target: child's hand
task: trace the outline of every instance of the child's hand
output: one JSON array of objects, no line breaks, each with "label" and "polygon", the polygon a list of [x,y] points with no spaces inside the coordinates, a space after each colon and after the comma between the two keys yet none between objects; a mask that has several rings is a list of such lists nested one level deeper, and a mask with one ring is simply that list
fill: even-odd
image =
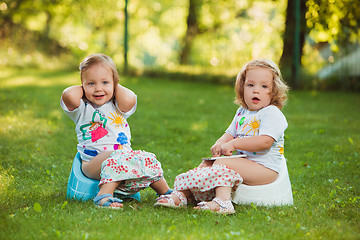
[{"label": "child's hand", "polygon": [[228,142],[233,140],[234,138],[233,136],[228,133],[224,133],[215,143],[210,149],[212,154],[213,154],[213,157],[219,157],[223,154],[222,151],[222,145]]},{"label": "child's hand", "polygon": [[213,157],[217,157],[221,156],[221,144],[219,144],[215,143],[210,149],[213,156]]},{"label": "child's hand", "polygon": [[235,148],[231,141],[230,141],[226,143],[225,142],[222,146],[221,144],[221,154],[227,156],[233,155],[232,154],[235,149]]}]

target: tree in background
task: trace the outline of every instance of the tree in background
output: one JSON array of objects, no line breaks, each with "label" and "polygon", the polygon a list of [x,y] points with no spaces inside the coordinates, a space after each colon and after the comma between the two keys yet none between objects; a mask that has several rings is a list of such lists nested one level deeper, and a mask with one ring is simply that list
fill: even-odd
[{"label": "tree in background", "polygon": [[[352,44],[359,43],[359,35],[360,7],[356,0],[293,0],[199,0],[177,1],[159,0],[153,1],[129,0],[129,49],[128,58],[130,67],[137,69],[161,69],[167,71],[200,71],[208,73],[222,74],[231,77],[235,75],[244,63],[255,58],[270,58],[276,62],[280,61],[284,74],[291,75],[294,70],[294,24],[293,3],[299,1],[300,16],[299,47],[301,54],[297,61],[313,74],[326,63],[319,55],[320,46],[329,45],[332,52],[342,53]],[[91,53],[100,52],[111,55],[118,65],[122,67],[124,48],[124,1],[109,0],[95,1],[55,0],[0,0],[0,54],[5,57],[0,59],[0,65],[26,65],[48,65],[53,62],[45,58],[50,56],[59,63],[74,66],[85,56]],[[294,85],[292,76],[289,84]]]},{"label": "tree in background", "polygon": [[[301,65],[301,49],[303,48],[305,41],[305,37],[307,33],[305,15],[305,11],[306,7],[305,0],[292,0],[288,0],[287,3],[286,17],[284,34],[283,35],[283,51],[280,60],[280,66],[284,77],[293,89],[297,87],[298,76],[296,72],[298,67]],[[300,4],[296,5],[297,1]],[[298,24],[298,28],[295,26]],[[299,15],[296,17],[297,13]]]},{"label": "tree in background", "polygon": [[[360,32],[360,6],[357,0],[346,0],[340,1],[330,0],[298,0],[300,3],[300,17],[299,22],[300,26],[299,33],[299,42],[300,56],[302,56],[306,37],[313,42],[312,49],[324,45],[324,43],[329,46],[334,53],[338,53],[342,48],[342,54],[346,54],[349,48],[355,44],[359,44]],[[282,71],[292,87],[296,87],[295,76],[295,68],[296,62],[294,62],[295,56],[294,48],[295,44],[295,7],[294,5],[296,1],[292,0],[287,1],[286,21],[283,39],[284,44],[283,51],[280,61]],[[302,65],[301,57],[299,57],[296,64]],[[317,64],[313,62],[309,64]]]},{"label": "tree in background", "polygon": [[340,47],[347,50],[347,46],[351,45],[355,43],[359,43],[360,31],[360,6],[358,0],[344,0],[340,1],[332,0],[308,0],[306,3],[307,10],[306,15],[306,25],[307,31],[310,37],[317,40],[317,42],[326,42],[330,44],[333,51],[339,51]]},{"label": "tree in background", "polygon": [[200,0],[189,0],[189,4],[187,21],[187,26],[185,35],[183,39],[182,49],[181,50],[179,63],[183,65],[185,64],[189,64],[189,55],[190,55],[194,39],[199,33],[199,24],[198,20],[202,3],[202,1]]},{"label": "tree in background", "polygon": [[278,62],[281,51],[281,33],[283,29],[284,22],[283,13],[285,9],[284,5],[284,1],[279,2],[271,0],[258,1],[246,0],[238,1],[234,0],[230,1],[189,0],[187,6],[187,11],[186,30],[183,35],[181,44],[182,48],[179,49],[179,63],[182,65],[190,65],[207,66],[212,69],[221,68],[232,68],[232,73],[235,74],[243,64],[253,58],[264,57],[273,59]]},{"label": "tree in background", "polygon": [[[67,50],[61,46],[57,40],[51,37],[50,32],[52,18],[55,13],[53,12],[57,5],[62,3],[59,1],[52,0],[44,1],[16,0],[18,1],[14,1],[0,2],[0,14],[1,12],[0,21],[0,40],[4,46],[7,46],[9,42],[14,44],[15,47],[20,48],[26,47],[28,49],[37,48],[44,51],[50,55],[57,55]],[[44,22],[41,26],[37,22]],[[26,45],[26,42],[33,44]]]},{"label": "tree in background", "polygon": [[[60,0],[38,0],[38,1],[26,0],[0,1],[0,38],[1,44],[0,51],[11,58],[16,59],[15,65],[23,65],[20,61],[27,62],[39,60],[39,65],[43,65],[42,61],[46,61],[47,65],[51,65],[49,61],[43,59],[53,56],[52,60],[58,59],[64,63],[77,64],[86,55],[91,52],[102,52],[114,56],[118,59],[122,57],[120,49],[123,45],[121,43],[123,36],[123,5],[114,0],[92,1]],[[5,59],[0,59],[0,64],[6,64],[7,58]],[[68,59],[60,59],[65,56]]]},{"label": "tree in background", "polygon": [[[226,1],[192,0],[188,2],[184,1],[172,1],[164,0],[150,1],[130,0],[129,5],[129,64],[135,68],[158,67],[173,68],[182,64],[217,69],[238,68],[251,58],[262,54],[278,61],[281,45],[280,31],[283,27],[282,18],[283,7],[279,10],[278,4],[272,0],[261,1],[237,0]],[[123,35],[124,23],[123,2],[114,0],[94,1],[56,0],[40,0],[36,1],[24,0],[0,0],[0,22],[13,21],[15,25],[8,24],[12,30],[2,33],[3,39],[7,44],[2,44],[0,51],[11,55],[8,59],[22,59],[26,56],[34,61],[39,54],[38,50],[43,49],[41,54],[47,56],[46,38],[33,38],[37,35],[46,36],[56,42],[59,48],[68,51],[69,59],[60,61],[67,63],[76,63],[87,54],[94,52],[103,52],[112,56],[120,67],[123,61],[124,41]],[[263,38],[263,30],[273,38]],[[5,60],[0,60],[0,64],[6,64]],[[22,29],[26,30],[26,34],[19,30]],[[252,43],[252,48],[246,47]],[[187,16],[189,20],[187,25]]]}]

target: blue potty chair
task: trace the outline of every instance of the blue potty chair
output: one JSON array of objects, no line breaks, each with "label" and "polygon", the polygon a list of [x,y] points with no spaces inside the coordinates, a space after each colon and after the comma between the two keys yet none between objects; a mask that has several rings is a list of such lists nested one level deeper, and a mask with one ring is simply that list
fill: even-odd
[{"label": "blue potty chair", "polygon": [[[82,161],[80,157],[80,153],[77,153],[74,158],[72,168],[69,177],[67,187],[67,199],[74,199],[82,201],[92,200],[97,194],[99,191],[98,183],[99,185],[99,180],[91,179],[87,177],[82,173],[81,168]],[[123,199],[134,199],[140,202],[141,198],[140,191],[132,195],[125,195],[115,190],[114,196]]]}]

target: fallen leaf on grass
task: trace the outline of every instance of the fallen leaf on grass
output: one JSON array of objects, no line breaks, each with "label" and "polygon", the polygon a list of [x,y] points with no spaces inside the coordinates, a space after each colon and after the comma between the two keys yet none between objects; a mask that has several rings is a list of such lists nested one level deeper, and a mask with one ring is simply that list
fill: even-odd
[{"label": "fallen leaf on grass", "polygon": [[34,210],[37,212],[41,212],[41,205],[37,202],[35,202],[33,208],[34,206]]}]

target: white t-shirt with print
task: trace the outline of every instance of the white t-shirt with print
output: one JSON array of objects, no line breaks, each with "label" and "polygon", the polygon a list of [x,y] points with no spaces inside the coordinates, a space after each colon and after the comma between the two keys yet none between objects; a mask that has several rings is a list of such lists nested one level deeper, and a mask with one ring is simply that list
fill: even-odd
[{"label": "white t-shirt with print", "polygon": [[135,112],[137,104],[129,111],[125,113],[119,110],[116,103],[112,100],[101,106],[97,106],[86,100],[81,99],[80,106],[72,111],[69,110],[61,98],[60,104],[64,111],[74,122],[76,126],[75,128],[78,141],[77,150],[79,151],[82,160],[89,161],[95,156],[104,151],[111,151],[120,149],[127,150],[131,150],[131,142],[130,144],[131,137],[129,124],[126,119]]},{"label": "white t-shirt with print", "polygon": [[239,149],[241,153],[246,154],[248,159],[255,161],[277,172],[280,172],[280,166],[284,151],[284,132],[288,125],[285,117],[281,111],[274,105],[270,105],[257,111],[250,111],[242,107],[238,108],[231,124],[225,132],[231,134],[235,138],[245,138],[250,136],[265,135],[272,137],[275,140],[272,146],[268,149],[264,151],[254,152],[244,151]]}]

